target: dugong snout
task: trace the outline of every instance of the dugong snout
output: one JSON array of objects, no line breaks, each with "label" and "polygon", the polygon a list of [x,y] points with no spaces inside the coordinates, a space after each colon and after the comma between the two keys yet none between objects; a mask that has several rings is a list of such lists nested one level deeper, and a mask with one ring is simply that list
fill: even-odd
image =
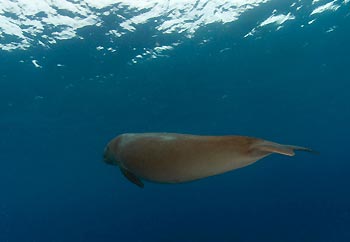
[{"label": "dugong snout", "polygon": [[109,143],[105,148],[103,154],[103,160],[106,164],[111,165],[115,165],[115,160],[112,155],[111,152],[109,145]]}]

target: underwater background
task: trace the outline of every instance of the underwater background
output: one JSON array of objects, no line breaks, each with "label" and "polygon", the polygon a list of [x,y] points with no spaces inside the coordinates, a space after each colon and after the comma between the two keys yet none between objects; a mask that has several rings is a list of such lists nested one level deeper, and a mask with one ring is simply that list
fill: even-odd
[{"label": "underwater background", "polygon": [[[190,0],[101,1],[35,0],[0,1],[0,242],[99,241],[185,241],[243,241],[296,242],[350,241],[350,158],[349,154],[350,120],[350,0],[279,1],[275,0],[194,1]],[[304,146],[317,150],[319,154],[297,153],[295,157],[274,155],[242,169],[190,183],[175,185],[146,183],[142,190],[125,179],[116,168],[102,163],[103,149],[110,139],[124,132],[174,132],[207,135],[247,135],[282,143]]]}]

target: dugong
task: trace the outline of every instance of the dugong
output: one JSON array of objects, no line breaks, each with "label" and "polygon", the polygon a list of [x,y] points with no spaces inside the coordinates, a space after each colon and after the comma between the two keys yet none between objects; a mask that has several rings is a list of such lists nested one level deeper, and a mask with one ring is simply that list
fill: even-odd
[{"label": "dugong", "polygon": [[118,136],[110,141],[107,145],[104,152],[104,161],[108,164],[119,166],[122,173],[128,180],[140,187],[144,187],[142,180],[146,180],[159,183],[178,183],[187,182],[219,174],[240,168],[251,164],[271,154],[275,153],[290,156],[294,156],[296,150],[312,152],[311,149],[298,146],[284,145],[253,137],[237,136],[203,136],[186,134],[168,133],[126,133]]}]

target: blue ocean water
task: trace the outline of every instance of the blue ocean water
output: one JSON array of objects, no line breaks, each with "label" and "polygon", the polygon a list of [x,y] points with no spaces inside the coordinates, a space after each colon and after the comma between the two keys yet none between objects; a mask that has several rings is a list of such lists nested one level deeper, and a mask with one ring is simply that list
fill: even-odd
[{"label": "blue ocean water", "polygon": [[[128,1],[105,1],[98,4],[91,1],[24,2],[0,1],[0,206],[0,242],[95,241],[185,241],[206,241],[335,242],[350,241],[350,170],[348,148],[350,133],[349,91],[350,21],[349,1],[234,1],[228,6],[217,1]],[[321,154],[298,153],[295,157],[273,155],[243,169],[185,184],[173,185],[145,183],[145,189],[140,189],[125,179],[116,168],[102,163],[103,148],[116,135],[127,132],[172,132],[211,135],[237,134],[258,137],[277,142],[306,146],[316,150]]]}]

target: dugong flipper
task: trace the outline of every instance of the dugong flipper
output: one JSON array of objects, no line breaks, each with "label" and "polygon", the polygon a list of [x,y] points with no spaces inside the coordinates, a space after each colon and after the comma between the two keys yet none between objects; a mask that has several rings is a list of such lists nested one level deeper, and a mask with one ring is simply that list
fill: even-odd
[{"label": "dugong flipper", "polygon": [[140,133],[138,134],[123,134],[118,136],[109,142],[104,151],[104,160],[106,163],[119,166],[122,173],[127,179],[140,187],[144,186],[141,179],[162,183],[178,183],[191,181],[219,174],[246,166],[255,162],[271,154],[276,153],[290,156],[294,156],[294,150],[313,152],[307,148],[296,146],[284,145],[252,137],[236,136],[203,136],[169,133]]},{"label": "dugong flipper", "polygon": [[124,168],[120,167],[120,169],[122,173],[129,181],[142,188],[144,187],[144,185],[142,181],[135,175],[129,171]]}]

